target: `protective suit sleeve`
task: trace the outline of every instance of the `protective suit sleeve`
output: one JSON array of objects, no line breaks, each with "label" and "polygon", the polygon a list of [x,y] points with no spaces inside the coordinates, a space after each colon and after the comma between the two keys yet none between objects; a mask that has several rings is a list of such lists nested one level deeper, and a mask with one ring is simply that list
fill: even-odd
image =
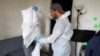
[{"label": "protective suit sleeve", "polygon": [[42,17],[51,18],[49,19],[54,18],[50,15],[50,11],[45,10],[41,9],[39,9],[38,14],[39,17]]},{"label": "protective suit sleeve", "polygon": [[40,39],[40,43],[54,43],[54,42],[62,33],[61,32],[56,30],[53,34],[48,37],[44,38],[42,38]]},{"label": "protective suit sleeve", "polygon": [[58,24],[57,27],[53,32],[54,33],[49,36],[50,37],[42,38],[40,39],[40,43],[54,43],[62,34],[65,28],[66,27],[62,24]]}]

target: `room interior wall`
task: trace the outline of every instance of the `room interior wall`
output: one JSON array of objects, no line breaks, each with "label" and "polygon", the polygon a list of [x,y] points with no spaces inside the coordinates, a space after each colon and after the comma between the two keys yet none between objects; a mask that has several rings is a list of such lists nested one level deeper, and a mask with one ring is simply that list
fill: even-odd
[{"label": "room interior wall", "polygon": [[21,35],[21,29],[22,19],[21,10],[27,8],[28,6],[27,0],[0,0],[0,40],[2,40],[17,36]]},{"label": "room interior wall", "polygon": [[[76,21],[77,17],[76,19],[77,15],[77,12],[75,8],[75,6],[79,5],[83,5],[85,8],[87,12],[84,14],[80,16],[80,21],[79,19],[80,24],[79,29],[86,30],[93,30],[98,31],[100,28],[95,28],[94,25],[96,24],[100,24],[100,10],[99,12],[100,8],[99,6],[100,4],[100,0],[74,0],[73,3],[73,8],[72,12],[73,10],[72,16],[72,20],[73,28],[77,28],[76,27],[77,22],[76,24],[77,19]],[[92,18],[97,17],[98,18],[97,21],[93,21],[95,20]]]}]

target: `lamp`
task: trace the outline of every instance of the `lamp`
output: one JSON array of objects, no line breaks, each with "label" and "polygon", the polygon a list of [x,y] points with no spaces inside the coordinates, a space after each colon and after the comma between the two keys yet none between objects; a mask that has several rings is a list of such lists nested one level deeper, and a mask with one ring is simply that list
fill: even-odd
[{"label": "lamp", "polygon": [[87,12],[84,6],[82,5],[78,5],[74,6],[74,7],[78,13],[77,20],[77,30],[78,28],[78,24],[80,24],[79,21],[79,16],[85,14]]},{"label": "lamp", "polygon": [[85,14],[87,11],[83,5],[78,5],[74,6],[74,7],[77,11],[79,14],[80,15]]},{"label": "lamp", "polygon": [[78,5],[74,6],[74,7],[78,13],[77,20],[77,28],[75,30],[74,28],[74,33],[72,39],[70,40],[77,42],[81,42],[88,41],[95,33],[95,31],[87,30],[82,30],[78,29],[79,27],[78,28],[79,23],[79,16],[87,13],[87,11],[83,5]]},{"label": "lamp", "polygon": [[[91,37],[95,34],[95,31],[86,30],[82,30],[78,29],[79,21],[79,16],[85,14],[87,11],[83,5],[77,5],[73,7],[76,9],[76,10],[78,14],[77,17],[77,27],[78,28],[74,29],[74,33],[72,38],[71,41],[75,41],[75,53],[77,49],[77,42],[88,42]],[[75,55],[76,56],[76,52]]]}]

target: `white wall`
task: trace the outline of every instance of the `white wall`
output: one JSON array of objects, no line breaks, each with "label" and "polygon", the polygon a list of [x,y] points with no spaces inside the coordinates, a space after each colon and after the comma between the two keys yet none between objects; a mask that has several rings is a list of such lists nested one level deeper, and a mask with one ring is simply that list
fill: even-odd
[{"label": "white wall", "polygon": [[21,10],[27,8],[28,4],[27,0],[0,0],[0,40],[6,39],[12,37],[18,36],[21,35],[21,25],[22,19]]},{"label": "white wall", "polygon": [[[76,18],[77,20],[76,15],[77,17],[76,9],[74,7],[76,5],[82,5],[86,8],[87,12],[87,13],[81,16],[80,17],[80,25],[79,29],[90,30],[99,30],[100,28],[96,29],[98,28],[94,28],[94,25],[95,23],[100,24],[100,5],[99,7],[100,3],[100,0],[73,0],[73,9],[72,20],[73,27],[76,28]],[[93,19],[94,17],[98,17],[98,21],[95,22]]]}]

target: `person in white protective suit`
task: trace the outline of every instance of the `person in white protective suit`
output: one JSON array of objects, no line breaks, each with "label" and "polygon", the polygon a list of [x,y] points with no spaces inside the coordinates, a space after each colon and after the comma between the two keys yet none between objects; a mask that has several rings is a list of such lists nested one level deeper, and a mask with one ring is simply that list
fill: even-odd
[{"label": "person in white protective suit", "polygon": [[51,8],[50,13],[52,17],[56,20],[56,23],[53,30],[53,33],[49,36],[45,38],[40,38],[41,36],[38,37],[38,35],[35,39],[35,41],[39,42],[40,44],[43,43],[52,43],[53,55],[54,56],[70,56],[71,48],[70,44],[70,40],[73,34],[73,30],[71,25],[68,19],[69,14],[70,16],[70,11],[68,11],[64,13],[64,12],[60,4],[56,3],[52,5]]}]

